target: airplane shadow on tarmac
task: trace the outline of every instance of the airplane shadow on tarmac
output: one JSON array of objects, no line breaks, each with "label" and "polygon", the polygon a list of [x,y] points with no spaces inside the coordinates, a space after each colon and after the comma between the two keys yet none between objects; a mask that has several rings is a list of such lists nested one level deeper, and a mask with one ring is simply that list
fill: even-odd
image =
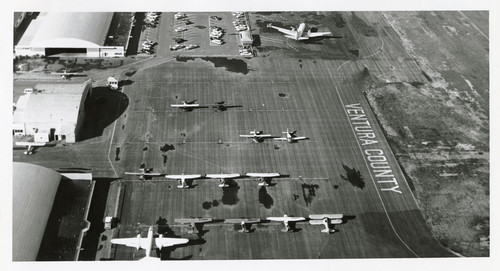
[{"label": "airplane shadow on tarmac", "polygon": [[103,130],[121,116],[121,114],[125,111],[129,104],[129,100],[127,96],[121,92],[111,90],[106,87],[95,87],[85,99],[83,105],[84,117],[80,126],[79,124],[76,133],[76,141],[82,141],[103,135]]},{"label": "airplane shadow on tarmac", "polygon": [[359,170],[357,170],[354,168],[350,168],[347,166],[343,164],[342,165],[343,168],[346,172],[346,176],[340,175],[342,179],[346,180],[354,186],[359,188],[362,189],[365,187],[365,183],[363,178]]}]

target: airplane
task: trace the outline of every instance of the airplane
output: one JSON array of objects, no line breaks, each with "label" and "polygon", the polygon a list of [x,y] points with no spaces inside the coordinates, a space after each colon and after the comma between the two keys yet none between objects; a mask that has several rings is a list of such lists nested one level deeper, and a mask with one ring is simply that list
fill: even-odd
[{"label": "airplane", "polygon": [[281,32],[285,34],[285,37],[290,38],[296,40],[309,40],[307,39],[312,38],[331,35],[331,32],[313,32],[309,29],[307,33],[304,33],[304,32],[306,25],[305,23],[301,23],[298,27],[297,30],[293,27],[289,30],[282,28],[274,26],[270,23],[266,26],[268,27],[276,29]]},{"label": "airplane", "polygon": [[273,177],[278,177],[281,175],[278,173],[246,173],[245,175],[249,177],[254,177],[259,178],[260,181],[258,185],[261,186],[269,186],[270,184],[270,179]]},{"label": "airplane", "polygon": [[310,221],[309,221],[311,225],[324,225],[325,229],[321,230],[321,232],[330,233],[336,232],[335,231],[335,229],[331,229],[329,225],[341,224],[342,222],[343,215],[341,214],[322,214],[314,215],[316,214],[311,214],[310,216],[309,214]]},{"label": "airplane", "polygon": [[27,147],[27,149],[24,153],[25,155],[29,155],[33,154],[35,147],[39,147],[46,146],[46,143],[44,142],[15,142],[16,147],[17,146],[20,146]]},{"label": "airplane", "polygon": [[299,140],[304,140],[308,138],[304,137],[298,137],[294,136],[294,135],[296,131],[294,131],[290,132],[288,128],[287,128],[286,132],[281,132],[284,134],[286,134],[285,137],[278,138],[274,138],[274,140],[285,141],[289,141],[287,142],[291,143],[295,142]]},{"label": "airplane", "polygon": [[182,109],[185,111],[192,110],[194,108],[199,108],[200,106],[200,104],[195,104],[193,103],[197,101],[195,100],[188,102],[186,101],[182,101],[182,104],[171,104],[171,107],[177,108],[181,108]]},{"label": "airplane", "polygon": [[85,74],[73,72],[68,72],[67,70],[63,70],[63,72],[52,72],[51,74],[57,75],[61,75],[61,78],[64,79],[69,79],[74,76],[85,76]]},{"label": "airplane", "polygon": [[[240,224],[241,226],[241,230],[239,230],[239,232],[248,233],[250,232],[251,224],[256,223],[260,223],[262,219],[258,218],[236,218],[234,219],[225,219],[224,222],[225,223]],[[247,225],[248,223],[249,227],[247,228],[246,224]]]},{"label": "airplane", "polygon": [[126,175],[130,175],[139,176],[139,179],[142,180],[146,177],[150,177],[159,176],[161,175],[161,173],[153,172],[149,172],[149,170],[145,168],[139,168],[139,172],[125,172]]},{"label": "airplane", "polygon": [[185,180],[188,179],[194,179],[199,178],[202,176],[198,174],[186,175],[182,174],[180,175],[166,175],[164,176],[168,179],[175,179],[179,180],[179,184],[177,187],[182,189],[189,188],[189,185],[187,185]]},{"label": "airplane", "polygon": [[204,177],[209,178],[220,179],[220,183],[218,186],[222,188],[230,186],[226,183],[225,179],[231,179],[235,178],[240,177],[240,174],[224,174],[220,173],[222,174],[208,174]]},{"label": "airplane", "polygon": [[289,222],[294,222],[303,221],[306,219],[303,217],[288,217],[286,214],[282,217],[267,217],[267,220],[274,221],[278,221],[283,222],[285,227],[282,231],[284,232],[288,232],[291,229],[289,225]]},{"label": "airplane", "polygon": [[185,244],[189,242],[189,239],[179,238],[164,238],[161,233],[158,238],[153,238],[153,226],[149,227],[147,238],[141,238],[140,234],[137,235],[137,237],[127,238],[123,238],[111,239],[111,244],[125,245],[130,247],[134,247],[138,250],[141,248],[146,250],[146,257],[139,260],[152,260],[154,261],[162,259],[150,256],[151,251],[154,245],[158,248],[173,246],[181,244]]},{"label": "airplane", "polygon": [[195,233],[196,230],[197,232],[196,225],[197,224],[199,224],[211,222],[213,220],[211,217],[207,217],[203,218],[204,217],[200,218],[178,218],[174,219],[174,222],[182,224],[190,224],[191,230],[187,233]]},{"label": "airplane", "polygon": [[272,135],[268,134],[262,134],[262,131],[256,131],[255,128],[252,132],[251,130],[249,135],[240,135],[240,137],[243,137],[250,138],[256,143],[262,142],[264,138],[269,138],[273,137]]},{"label": "airplane", "polygon": [[222,101],[218,102],[213,105],[212,104],[212,108],[216,108],[219,111],[224,111],[228,109],[228,108],[241,107],[243,106],[239,105],[229,105],[225,104],[225,101]]}]

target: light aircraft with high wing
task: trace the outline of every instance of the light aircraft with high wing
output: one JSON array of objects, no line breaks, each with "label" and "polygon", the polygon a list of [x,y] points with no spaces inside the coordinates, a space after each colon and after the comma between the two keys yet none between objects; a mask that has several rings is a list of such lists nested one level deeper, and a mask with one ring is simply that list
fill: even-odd
[{"label": "light aircraft with high wing", "polygon": [[287,232],[291,230],[291,228],[289,224],[289,222],[294,222],[303,221],[306,219],[303,217],[290,217],[285,214],[283,217],[267,217],[267,220],[283,222],[285,227],[282,231],[285,232]]},{"label": "light aircraft with high wing", "polygon": [[143,179],[150,177],[161,176],[161,173],[155,172],[149,172],[149,170],[145,168],[139,168],[139,172],[125,172],[126,175],[130,175],[139,176],[140,181],[141,180],[145,180]]},{"label": "light aircraft with high wing", "polygon": [[179,104],[172,104],[170,105],[171,107],[183,109],[185,111],[191,110],[195,108],[199,108],[200,106],[200,104],[195,104],[196,100],[192,100],[194,101],[180,101],[183,103]]},{"label": "light aircraft with high wing", "polygon": [[310,217],[309,223],[312,225],[324,225],[326,228],[320,231],[326,233],[331,233],[335,232],[335,229],[331,228],[330,225],[341,224],[342,222],[343,214],[312,214],[308,216]]},{"label": "light aircraft with high wing", "polygon": [[44,142],[15,142],[15,145],[18,146],[27,147],[27,149],[24,153],[25,155],[29,155],[33,154],[34,149],[38,147],[42,147],[48,145]]},{"label": "light aircraft with high wing", "polygon": [[296,30],[293,26],[290,30],[284,28],[273,26],[270,22],[267,26],[267,27],[276,29],[277,30],[285,34],[285,37],[288,38],[296,40],[307,40],[311,38],[313,38],[331,35],[331,32],[311,32],[311,28],[306,32],[304,32],[306,25],[305,23],[301,23]]},{"label": "light aircraft with high wing", "polygon": [[268,134],[262,134],[262,131],[256,131],[256,129],[252,130],[254,131],[250,131],[248,135],[240,135],[240,137],[250,138],[256,143],[262,142],[264,138],[269,138],[273,137],[272,135]]},{"label": "light aircraft with high wing", "polygon": [[[239,230],[239,232],[248,233],[251,231],[251,224],[256,223],[260,223],[262,219],[258,218],[235,218],[233,219],[226,219],[225,218],[224,223],[239,224],[241,225],[241,230]],[[248,224],[248,228],[247,226]]]},{"label": "light aircraft with high wing", "polygon": [[201,177],[201,175],[197,174],[186,175],[182,174],[180,175],[166,175],[164,176],[168,179],[175,179],[179,181],[179,185],[177,187],[183,189],[188,188],[191,186],[187,185],[186,180],[191,179],[196,179]]},{"label": "light aircraft with high wing", "polygon": [[212,222],[213,218],[209,217],[199,217],[195,218],[193,217],[191,218],[178,218],[174,219],[174,222],[182,224],[188,224],[190,225],[190,229],[189,233],[197,233],[197,230],[196,225],[198,224],[202,224]]},{"label": "light aircraft with high wing", "polygon": [[287,128],[286,132],[281,132],[286,135],[284,136],[286,137],[274,138],[274,140],[282,141],[286,141],[290,143],[291,143],[295,142],[299,140],[304,140],[309,138],[305,137],[299,137],[295,136],[296,131],[294,131],[290,132],[288,128]]},{"label": "light aircraft with high wing", "polygon": [[232,179],[240,177],[241,175],[236,173],[232,174],[226,174],[220,173],[222,174],[208,174],[204,176],[207,178],[219,179],[220,183],[218,186],[222,188],[230,186],[226,183],[226,179]]},{"label": "light aircraft with high wing", "polygon": [[142,238],[140,234],[137,235],[137,237],[127,238],[121,238],[111,239],[112,244],[124,245],[137,248],[137,250],[141,249],[145,249],[146,256],[140,260],[154,260],[152,261],[160,260],[160,258],[152,257],[150,254],[155,245],[158,249],[159,248],[184,244],[188,243],[190,239],[178,238],[165,238],[161,233],[158,238],[154,238],[153,227],[149,227],[147,238]]},{"label": "light aircraft with high wing", "polygon": [[68,72],[67,70],[63,70],[63,72],[53,72],[50,74],[59,75],[60,75],[62,79],[70,79],[71,77],[78,76],[85,76],[87,75],[82,73],[76,72]]},{"label": "light aircraft with high wing", "polygon": [[260,181],[258,185],[261,186],[269,186],[271,181],[271,178],[281,176],[280,173],[246,173],[245,176],[258,178]]}]

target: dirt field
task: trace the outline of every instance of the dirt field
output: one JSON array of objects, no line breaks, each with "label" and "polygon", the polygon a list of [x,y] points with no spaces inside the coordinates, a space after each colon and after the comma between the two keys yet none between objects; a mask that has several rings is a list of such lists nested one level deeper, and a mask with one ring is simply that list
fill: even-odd
[{"label": "dirt field", "polygon": [[418,62],[427,80],[426,84],[413,86],[407,83],[385,84],[376,78],[367,95],[379,118],[395,153],[416,187],[416,196],[435,235],[443,244],[466,256],[489,256],[489,72],[489,42],[487,29],[488,19],[488,12],[450,12],[384,12],[384,16],[399,35],[408,53]]}]

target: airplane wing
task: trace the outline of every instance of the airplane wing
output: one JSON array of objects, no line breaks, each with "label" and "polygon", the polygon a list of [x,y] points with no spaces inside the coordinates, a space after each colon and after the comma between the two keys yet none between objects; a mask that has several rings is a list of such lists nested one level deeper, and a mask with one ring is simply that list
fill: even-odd
[{"label": "airplane wing", "polygon": [[18,146],[45,146],[46,144],[47,143],[39,142],[15,142],[15,145]]},{"label": "airplane wing", "polygon": [[111,243],[113,244],[124,245],[130,247],[138,248],[142,248],[145,249],[149,244],[147,239],[143,238],[140,238],[135,237],[131,238],[123,238],[111,239]]},{"label": "airplane wing", "polygon": [[211,222],[212,220],[212,218],[177,218],[173,220],[175,221],[174,222],[183,224],[188,223],[204,223]]},{"label": "airplane wing", "polygon": [[296,31],[289,30],[287,29],[274,26],[273,26],[269,24],[268,27],[274,28],[275,29],[287,35],[287,37],[289,36],[290,38],[295,39]]},{"label": "airplane wing", "polygon": [[274,140],[282,141],[286,141],[289,140],[285,137],[282,137],[280,138],[274,138]]},{"label": "airplane wing", "polygon": [[155,238],[155,243],[158,248],[173,246],[181,244],[185,244],[189,242],[189,239],[181,238],[167,238],[163,237],[161,238]]},{"label": "airplane wing", "polygon": [[249,177],[266,178],[278,177],[281,175],[278,173],[246,173],[245,175]]},{"label": "airplane wing", "polygon": [[[319,220],[311,220],[308,222],[312,225],[323,225],[323,220],[321,219],[317,219]],[[329,224],[342,224],[342,219],[331,219],[330,221],[329,219]]]},{"label": "airplane wing", "polygon": [[131,172],[125,172],[126,175],[144,176],[159,176],[162,174],[160,173],[147,173]]},{"label": "airplane wing", "polygon": [[278,221],[282,222],[287,221],[292,221],[294,222],[299,221],[303,221],[306,219],[303,217],[267,217],[267,220],[274,221]]},{"label": "airplane wing", "polygon": [[343,214],[310,214],[309,217],[311,219],[321,219],[325,218],[334,219],[341,219],[343,218]]},{"label": "airplane wing", "polygon": [[258,135],[240,135],[240,137],[251,138],[258,137]]},{"label": "airplane wing", "polygon": [[204,177],[211,178],[221,178],[223,179],[230,178],[228,179],[240,177],[240,174],[208,174]]},{"label": "airplane wing", "polygon": [[325,36],[331,35],[331,32],[308,32],[308,36],[312,38],[316,37]]},{"label": "airplane wing", "polygon": [[202,176],[198,174],[193,174],[191,175],[165,175],[166,178],[171,179],[192,179],[199,178]]},{"label": "airplane wing", "polygon": [[307,138],[305,137],[294,137],[291,139],[296,140],[304,140]]},{"label": "airplane wing", "polygon": [[238,224],[242,222],[249,223],[247,224],[256,223],[262,222],[260,218],[235,218],[233,219],[226,219],[225,218],[224,223],[229,223]]},{"label": "airplane wing", "polygon": [[199,104],[171,104],[171,107],[178,108],[187,108],[198,107],[201,105]]}]

